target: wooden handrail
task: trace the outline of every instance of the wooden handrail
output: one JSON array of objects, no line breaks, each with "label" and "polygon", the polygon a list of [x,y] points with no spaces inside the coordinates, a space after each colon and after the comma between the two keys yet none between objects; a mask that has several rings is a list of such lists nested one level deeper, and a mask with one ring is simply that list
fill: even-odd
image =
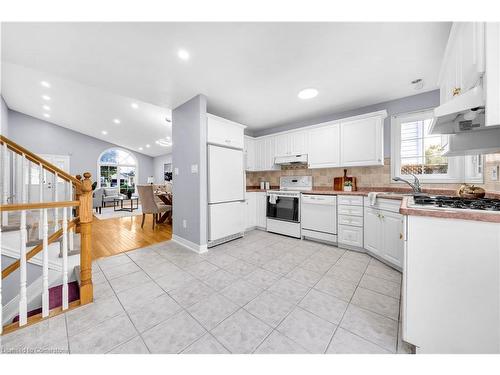
[{"label": "wooden handrail", "polygon": [[[20,267],[20,260],[16,260],[16,261],[7,267],[2,271],[2,280]],[[43,243],[36,246],[32,249],[26,254],[26,259],[27,261],[39,253],[43,248]],[[55,242],[63,233],[63,229],[59,229],[59,230],[55,232],[50,236],[48,238],[48,244]],[[68,229],[76,226],[80,218],[76,218],[68,224]]]},{"label": "wooden handrail", "polygon": [[77,179],[68,173],[64,171],[23,147],[2,135],[0,135],[0,143],[3,144],[5,143],[9,149],[16,153],[20,155],[24,154],[27,159],[37,164],[42,164],[43,168],[57,175],[61,178],[78,186],[81,182]]},{"label": "wooden handrail", "polygon": [[52,201],[54,202],[30,203],[24,203],[14,204],[0,205],[0,212],[14,211],[39,209],[52,208],[75,207],[80,206],[80,201]]}]

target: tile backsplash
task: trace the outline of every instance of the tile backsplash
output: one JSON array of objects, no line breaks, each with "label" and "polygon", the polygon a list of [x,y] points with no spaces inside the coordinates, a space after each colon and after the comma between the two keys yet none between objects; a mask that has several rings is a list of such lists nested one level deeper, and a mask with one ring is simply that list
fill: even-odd
[{"label": "tile backsplash", "polygon": [[[299,176],[308,175],[312,175],[314,187],[333,187],[333,178],[343,176],[343,172],[344,168],[331,168],[309,169],[300,166],[282,170],[258,172],[246,172],[246,179],[247,186],[259,186],[261,181],[269,181],[272,186],[279,186],[279,177],[294,175]],[[348,172],[348,176],[353,176],[357,177],[357,183],[358,187],[370,187],[401,186],[398,184],[391,182],[391,173],[390,158],[384,159],[384,166],[358,167],[353,167],[347,168]],[[482,187],[489,191],[500,191],[500,181],[491,181],[491,170],[500,164],[500,154],[495,154],[485,155],[484,166],[484,184],[474,184]],[[445,188],[454,189],[458,188],[461,184],[449,184],[422,184],[423,187],[432,188]]]}]

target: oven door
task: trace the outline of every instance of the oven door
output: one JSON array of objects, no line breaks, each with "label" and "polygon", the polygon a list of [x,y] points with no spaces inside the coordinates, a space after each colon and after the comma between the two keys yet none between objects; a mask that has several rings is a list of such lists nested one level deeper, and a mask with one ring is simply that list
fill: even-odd
[{"label": "oven door", "polygon": [[295,222],[299,223],[299,206],[300,206],[298,197],[284,196],[277,196],[275,204],[271,203],[268,195],[267,200],[267,205],[266,214],[267,218],[286,221]]}]

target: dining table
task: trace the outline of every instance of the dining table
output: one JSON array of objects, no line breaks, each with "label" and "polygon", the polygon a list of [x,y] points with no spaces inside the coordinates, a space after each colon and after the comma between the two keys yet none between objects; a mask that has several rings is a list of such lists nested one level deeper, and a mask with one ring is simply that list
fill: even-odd
[{"label": "dining table", "polygon": [[[156,196],[166,205],[168,205],[172,206],[172,193],[164,192],[156,192],[155,195]],[[172,222],[172,210],[171,210],[161,214],[160,214],[157,222],[160,223],[164,223],[166,220],[170,225]]]}]

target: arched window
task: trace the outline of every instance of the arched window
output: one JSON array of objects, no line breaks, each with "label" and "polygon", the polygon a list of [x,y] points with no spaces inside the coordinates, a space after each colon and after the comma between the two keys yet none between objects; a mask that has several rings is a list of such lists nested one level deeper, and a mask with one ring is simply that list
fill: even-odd
[{"label": "arched window", "polygon": [[120,193],[125,194],[129,191],[135,192],[135,188],[138,175],[138,170],[137,161],[134,155],[128,151],[117,148],[112,148],[103,152],[98,159],[98,166],[100,187],[120,187]]}]

